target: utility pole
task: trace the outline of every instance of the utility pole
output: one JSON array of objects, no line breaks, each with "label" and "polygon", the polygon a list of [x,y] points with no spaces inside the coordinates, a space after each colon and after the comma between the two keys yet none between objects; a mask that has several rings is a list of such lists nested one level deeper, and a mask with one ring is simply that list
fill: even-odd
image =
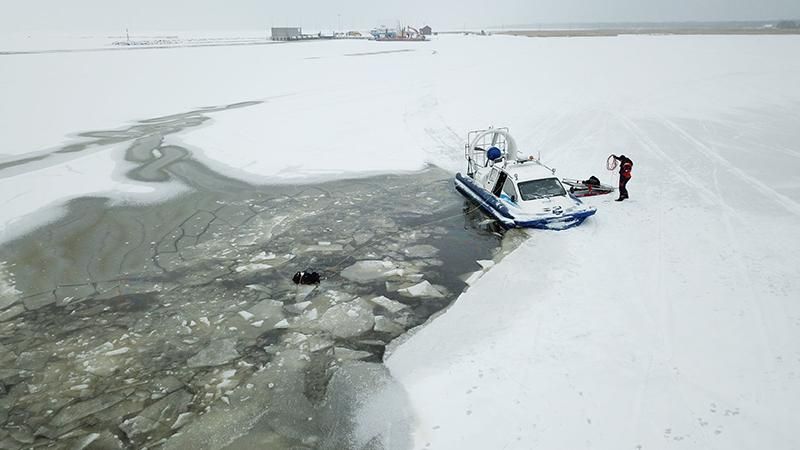
[{"label": "utility pole", "polygon": [[126,30],[126,37],[127,45],[130,45],[130,40],[129,31],[127,27]]}]

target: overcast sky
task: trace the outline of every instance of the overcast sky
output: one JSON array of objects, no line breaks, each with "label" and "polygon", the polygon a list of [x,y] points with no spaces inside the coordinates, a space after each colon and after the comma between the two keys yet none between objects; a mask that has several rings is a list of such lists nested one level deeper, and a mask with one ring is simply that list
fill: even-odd
[{"label": "overcast sky", "polygon": [[136,30],[255,30],[278,26],[301,26],[308,29],[333,29],[341,23],[342,28],[369,28],[383,24],[393,26],[399,22],[420,26],[427,23],[438,29],[459,29],[463,27],[484,27],[520,24],[596,22],[767,20],[778,19],[800,19],[800,0],[464,0],[220,0],[0,0],[0,31],[120,31],[127,27]]}]

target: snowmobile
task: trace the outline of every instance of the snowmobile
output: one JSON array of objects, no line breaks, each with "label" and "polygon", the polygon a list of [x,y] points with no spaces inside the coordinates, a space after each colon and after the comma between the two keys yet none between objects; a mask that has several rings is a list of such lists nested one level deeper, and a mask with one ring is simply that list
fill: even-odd
[{"label": "snowmobile", "polygon": [[555,174],[555,169],[549,168],[535,157],[520,158],[515,141],[506,128],[490,128],[469,132],[465,146],[465,157],[467,161],[466,175],[457,174],[454,181],[456,190],[472,201],[507,228],[535,228],[560,230],[580,225],[588,217],[596,213],[596,208],[585,204],[568,190]]}]

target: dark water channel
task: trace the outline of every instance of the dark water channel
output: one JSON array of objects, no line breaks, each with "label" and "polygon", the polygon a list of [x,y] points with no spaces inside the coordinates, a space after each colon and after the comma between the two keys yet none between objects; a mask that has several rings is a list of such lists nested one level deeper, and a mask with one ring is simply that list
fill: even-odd
[{"label": "dark water channel", "polygon": [[[301,186],[255,186],[218,175],[190,157],[185,149],[162,145],[164,133],[182,130],[182,122],[201,123],[202,111],[144,122],[123,131],[93,133],[96,139],[132,141],[125,158],[140,164],[129,176],[154,183],[176,181],[192,187],[191,192],[158,204],[113,206],[107,198],[81,198],[68,203],[65,217],[0,247],[7,278],[13,276],[15,291],[0,299],[0,448],[52,447],[57,448],[208,448],[260,446],[267,448],[381,448],[380,440],[355,441],[331,428],[331,418],[350,408],[347,395],[331,392],[332,377],[346,365],[351,376],[342,385],[391,382],[380,364],[388,342],[447,307],[466,287],[464,278],[482,267],[475,261],[495,258],[500,248],[502,235],[486,228],[483,215],[463,212],[469,206],[454,192],[450,175],[434,167],[415,174],[390,175]],[[319,285],[297,286],[291,275],[309,268],[323,275]],[[61,154],[92,147],[74,145]],[[59,155],[36,157],[36,165]],[[257,432],[235,440],[253,427]]]}]

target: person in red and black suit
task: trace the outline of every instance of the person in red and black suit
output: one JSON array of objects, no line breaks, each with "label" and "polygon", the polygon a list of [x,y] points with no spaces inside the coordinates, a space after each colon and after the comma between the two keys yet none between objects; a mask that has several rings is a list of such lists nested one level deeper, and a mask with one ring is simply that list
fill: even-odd
[{"label": "person in red and black suit", "polygon": [[629,198],[628,191],[626,186],[631,177],[631,172],[633,164],[632,160],[623,155],[618,156],[612,155],[614,159],[620,162],[619,179],[619,198],[615,201],[621,201]]}]

